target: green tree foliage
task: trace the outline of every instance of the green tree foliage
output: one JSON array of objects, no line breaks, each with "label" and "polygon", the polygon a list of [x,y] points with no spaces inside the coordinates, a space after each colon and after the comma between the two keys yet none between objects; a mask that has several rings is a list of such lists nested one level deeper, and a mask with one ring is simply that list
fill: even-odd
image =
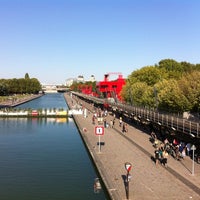
[{"label": "green tree foliage", "polygon": [[186,98],[187,98],[191,105],[191,110],[196,111],[196,110],[200,110],[200,71],[196,71],[196,70],[190,73],[185,74],[185,76],[180,80],[179,81],[179,86],[183,93]]},{"label": "green tree foliage", "polygon": [[158,66],[156,66],[160,69],[162,69],[166,70],[167,76],[168,74],[168,79],[171,78],[177,79],[181,78],[183,74],[185,71],[185,66],[181,65],[181,63],[174,61],[176,60],[170,59],[165,59],[160,61]]},{"label": "green tree foliage", "polygon": [[156,68],[153,66],[146,66],[139,70],[132,72],[132,73],[129,77],[130,81],[133,82],[144,82],[148,85],[151,86],[153,85],[162,79],[165,78],[166,73],[165,72],[164,70],[159,70],[161,69]]},{"label": "green tree foliage", "polygon": [[7,83],[5,79],[1,79],[0,82],[0,96],[7,96],[8,94],[8,87]]},{"label": "green tree foliage", "polygon": [[72,91],[76,91],[77,93],[79,86],[78,88],[79,84],[76,82],[74,82],[70,87],[70,88]]},{"label": "green tree foliage", "polygon": [[27,72],[25,75],[25,79],[30,79],[29,74]]},{"label": "green tree foliage", "polygon": [[38,93],[41,89],[41,85],[39,81],[35,78],[22,78],[18,79],[14,78],[12,79],[1,79],[0,82],[0,94],[1,96],[5,95],[20,94],[33,94]]},{"label": "green tree foliage", "polygon": [[182,112],[187,111],[189,110],[191,105],[190,104],[186,97],[184,95],[179,86],[177,81],[173,79],[169,79],[171,80],[165,80],[161,82],[160,82],[154,87],[157,88],[158,109],[173,112]]},{"label": "green tree foliage", "polygon": [[124,100],[129,103],[142,106],[147,106],[155,108],[162,110],[173,112],[196,111],[200,110],[200,64],[191,64],[187,62],[178,62],[172,59],[164,59],[154,66],[146,66],[142,68],[131,73],[126,81],[126,85],[122,88],[121,94]]},{"label": "green tree foliage", "polygon": [[124,101],[129,103],[132,105],[142,106],[149,107],[153,107],[154,103],[152,88],[153,87],[146,84],[148,83],[143,82],[139,82],[139,81],[134,83],[128,79],[127,79],[125,87],[124,85],[121,92],[121,96],[123,97]]},{"label": "green tree foliage", "polygon": [[28,91],[30,91],[30,93],[38,93],[41,89],[41,85],[39,81],[37,80],[39,79],[33,78],[32,77],[28,83],[27,88],[28,86]]},{"label": "green tree foliage", "polygon": [[78,82],[74,82],[70,87],[71,90],[75,91],[80,92],[85,89],[86,91],[87,87],[89,91],[91,88],[91,92],[96,92],[96,80],[95,82],[89,81],[84,82],[86,83]]},{"label": "green tree foliage", "polygon": [[159,68],[163,68],[167,70],[168,71],[182,71],[182,67],[181,64],[176,61],[172,59],[165,59],[160,61],[158,66]]}]

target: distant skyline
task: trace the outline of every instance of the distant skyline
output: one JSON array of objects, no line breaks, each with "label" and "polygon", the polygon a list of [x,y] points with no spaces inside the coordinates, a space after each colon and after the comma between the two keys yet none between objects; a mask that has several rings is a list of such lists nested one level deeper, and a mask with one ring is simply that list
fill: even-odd
[{"label": "distant skyline", "polygon": [[143,67],[157,64],[160,60],[170,58],[179,62],[184,61],[194,64],[200,63],[200,59],[199,55],[200,49],[200,14],[199,10],[200,6],[200,1],[194,0],[84,0],[0,0],[0,66],[1,70],[0,74],[0,78],[23,78],[27,72],[31,78],[37,78],[41,83],[50,84],[63,84],[67,78],[75,78],[82,74],[87,81],[93,74],[97,81],[103,80],[105,74],[109,72],[121,72],[125,78],[134,71]]}]

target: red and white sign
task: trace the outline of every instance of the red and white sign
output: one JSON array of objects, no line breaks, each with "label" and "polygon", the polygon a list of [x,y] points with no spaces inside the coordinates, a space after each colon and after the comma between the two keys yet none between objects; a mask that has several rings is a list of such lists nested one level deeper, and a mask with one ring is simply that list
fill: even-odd
[{"label": "red and white sign", "polygon": [[129,162],[125,163],[125,167],[128,172],[130,172],[132,166],[131,163],[127,163]]},{"label": "red and white sign", "polygon": [[104,135],[104,127],[102,126],[95,126],[95,134],[98,135]]}]

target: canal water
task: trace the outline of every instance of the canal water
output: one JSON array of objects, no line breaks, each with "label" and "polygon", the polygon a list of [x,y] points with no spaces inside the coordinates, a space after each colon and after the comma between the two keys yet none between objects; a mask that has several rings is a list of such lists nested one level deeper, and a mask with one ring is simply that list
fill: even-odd
[{"label": "canal water", "polygon": [[[58,119],[50,118],[42,119],[34,118],[30,119],[24,118],[5,118],[0,120],[0,200],[12,200],[14,199],[27,200],[100,200],[109,199],[104,190],[100,190],[98,193],[94,192],[94,179],[98,176],[94,166],[85,148],[76,126],[72,119]],[[17,107],[26,108],[67,108],[63,95],[59,93],[57,94],[47,94],[37,99],[21,105]]]}]

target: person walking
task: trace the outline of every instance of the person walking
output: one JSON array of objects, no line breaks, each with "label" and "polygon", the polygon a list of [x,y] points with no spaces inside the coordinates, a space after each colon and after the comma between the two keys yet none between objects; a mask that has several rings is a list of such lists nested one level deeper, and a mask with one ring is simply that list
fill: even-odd
[{"label": "person walking", "polygon": [[111,118],[110,123],[110,128],[113,128],[113,120]]},{"label": "person walking", "polygon": [[115,125],[115,118],[113,118],[113,129]]},{"label": "person walking", "polygon": [[92,120],[92,124],[95,125],[95,118],[96,120],[95,115],[93,115]]},{"label": "person walking", "polygon": [[103,121],[104,125],[104,128],[107,128],[107,121],[105,116]]},{"label": "person walking", "polygon": [[167,166],[167,164],[168,154],[166,150],[165,149],[162,153],[162,163],[166,168]]},{"label": "person walking", "polygon": [[120,117],[119,120],[119,127],[123,126],[122,125],[122,117]]},{"label": "person walking", "polygon": [[155,164],[158,165],[159,161],[159,150],[160,149],[156,148],[154,153],[155,155]]},{"label": "person walking", "polygon": [[128,130],[128,125],[129,124],[125,123],[125,131],[127,134]]},{"label": "person walking", "polygon": [[125,127],[125,123],[123,123],[122,128],[122,133],[124,133],[124,135],[126,131]]}]

